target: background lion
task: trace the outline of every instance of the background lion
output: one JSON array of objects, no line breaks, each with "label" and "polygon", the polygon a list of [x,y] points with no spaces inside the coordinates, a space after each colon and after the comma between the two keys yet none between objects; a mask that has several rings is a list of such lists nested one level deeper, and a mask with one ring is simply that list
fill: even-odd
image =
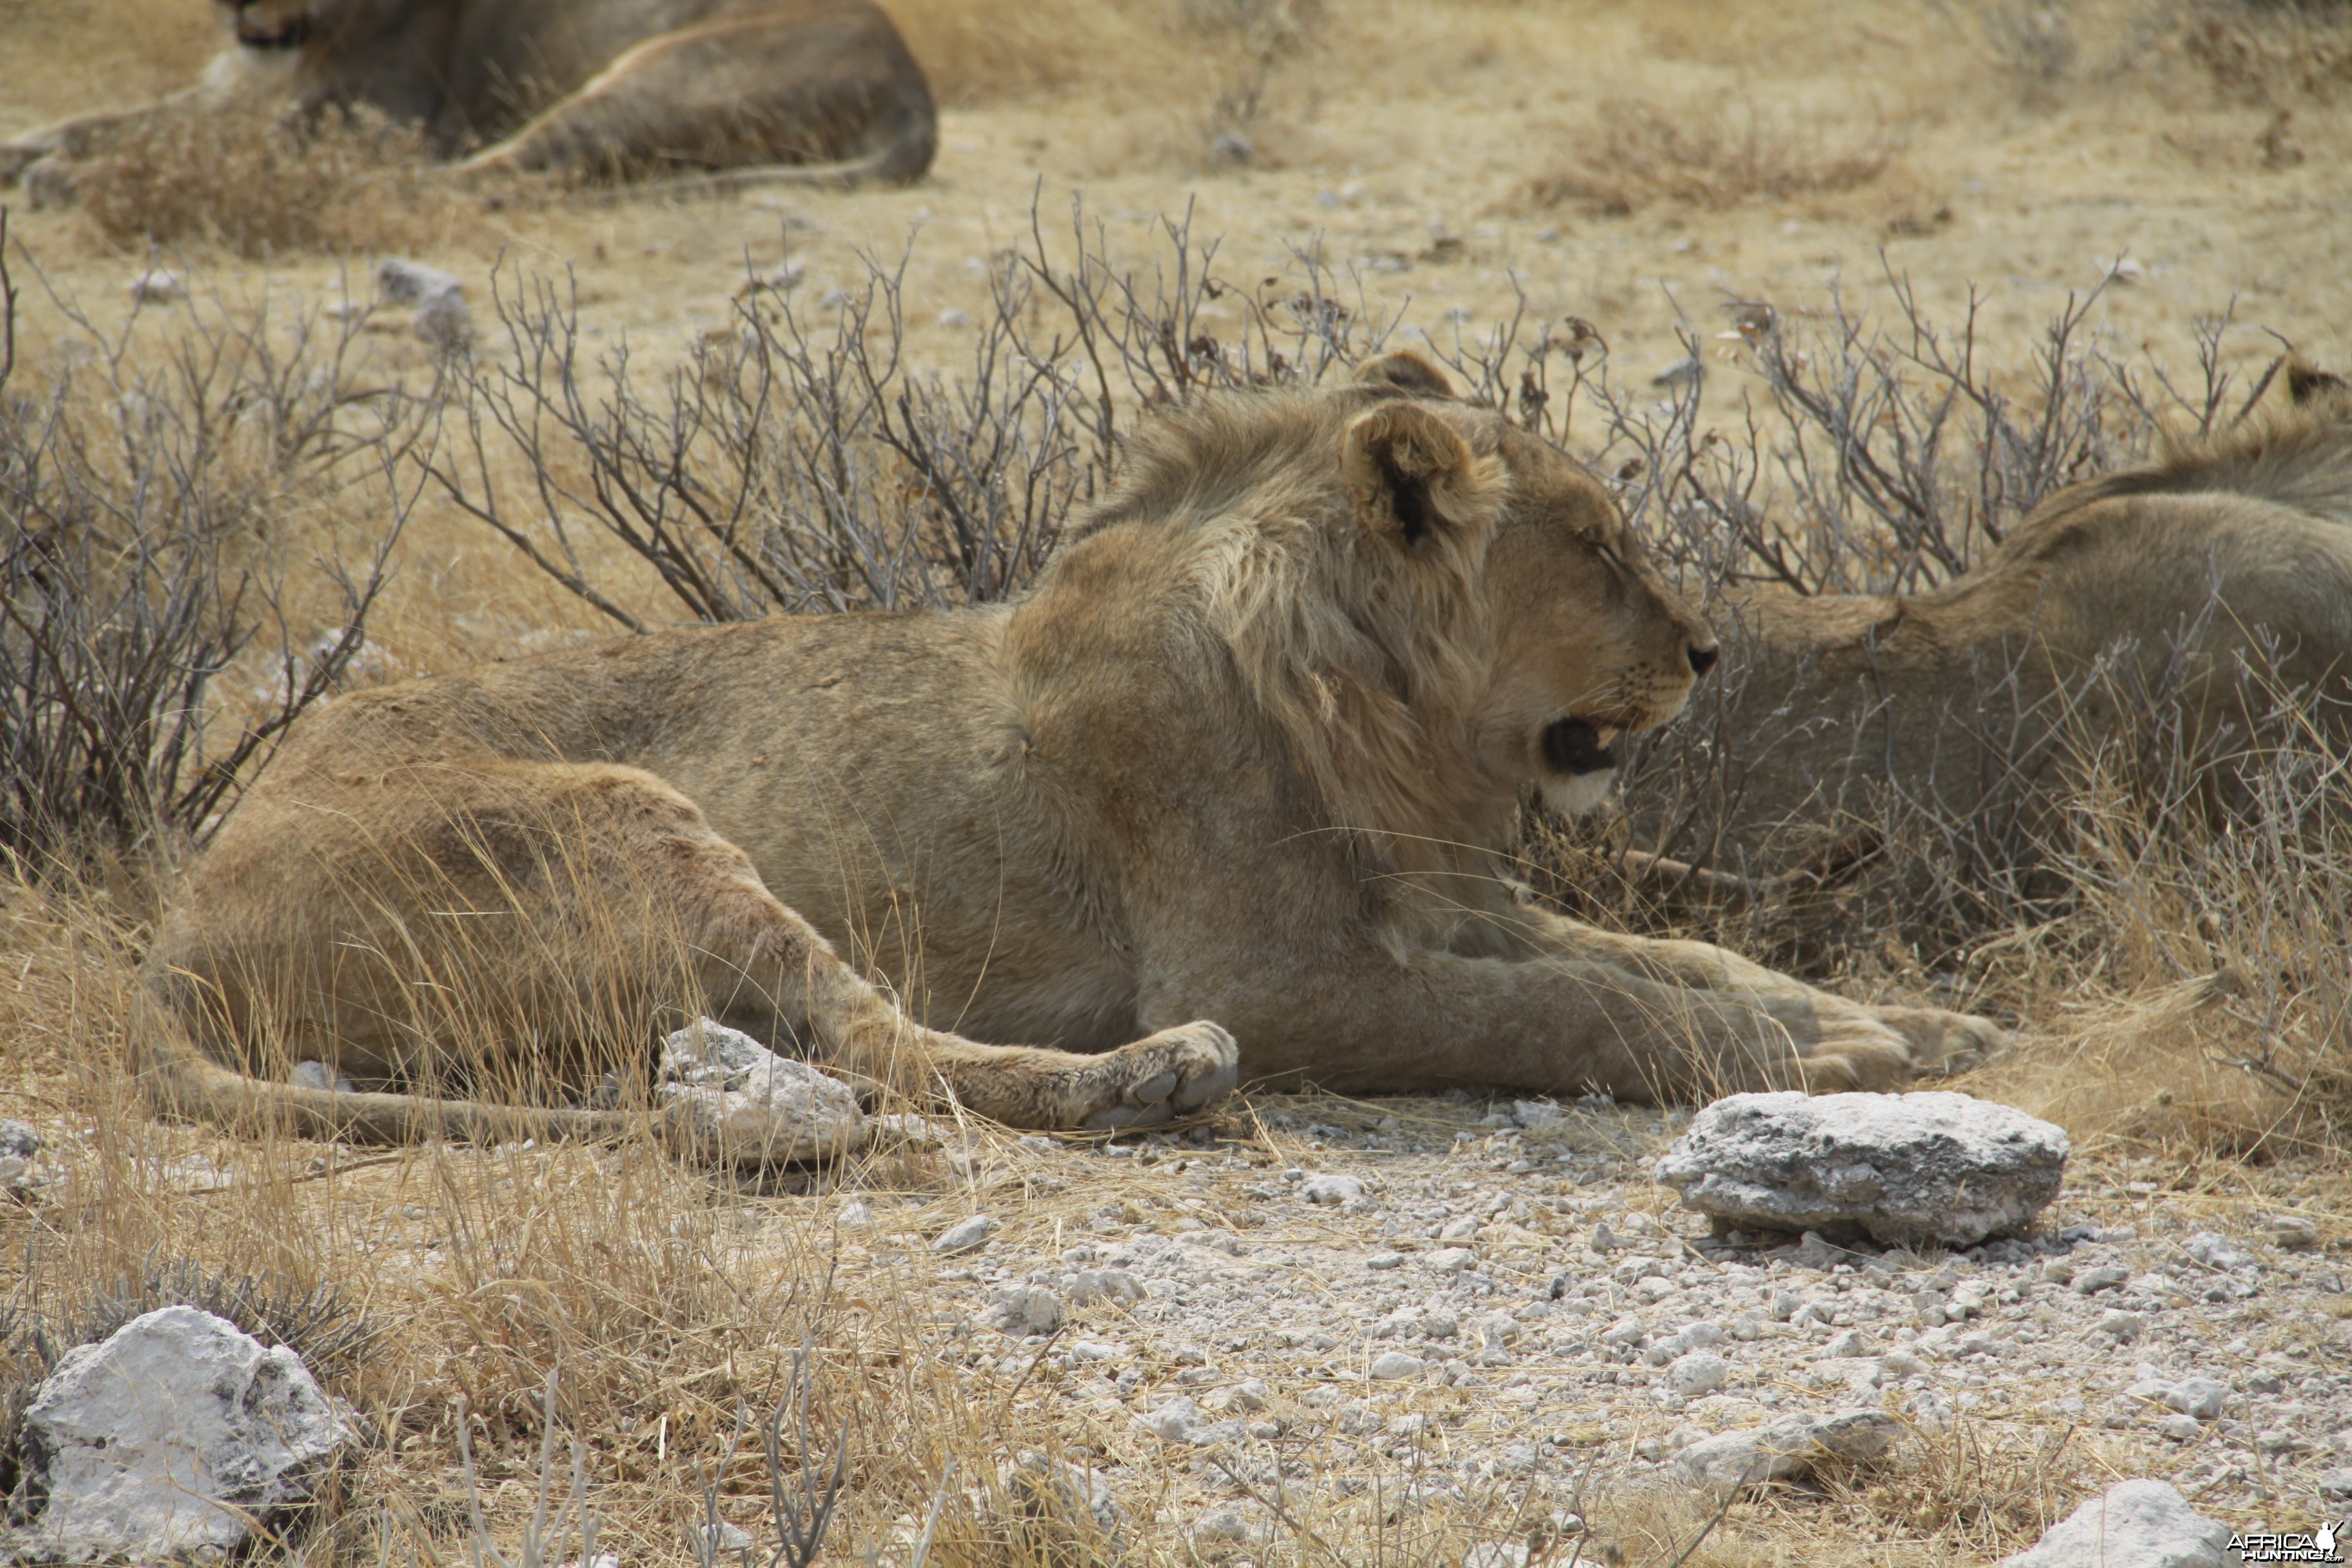
[{"label": "background lion", "polygon": [[[1528,785],[1572,808],[1591,804],[1619,735],[1671,719],[1716,656],[1712,635],[1656,576],[1604,489],[1549,446],[1450,396],[1424,361],[1392,355],[1339,390],[1210,398],[1139,436],[1123,480],[1021,601],[949,614],[797,617],[658,634],[364,692],[318,714],[237,808],[152,946],[140,1036],[152,1086],[170,1104],[216,1116],[281,1102],[309,1126],[390,1136],[478,1126],[467,1092],[499,1080],[545,1105],[611,1069],[638,1079],[650,1015],[704,1010],[871,1077],[943,1081],[966,1105],[1020,1126],[1105,1126],[1163,1119],[1251,1077],[1376,1091],[1489,1083],[1656,1099],[1762,1084],[1884,1087],[1995,1033],[1978,1019],[1848,1004],[1703,944],[1616,938],[1515,902],[1496,864]],[[305,1059],[436,1097],[267,1088],[220,1063],[271,1072]],[[548,1113],[577,1130],[605,1128],[610,1113],[574,1107]],[[896,1001],[844,962],[847,951],[887,977]]]},{"label": "background lion", "polygon": [[[1705,740],[1690,788],[1636,791],[1636,837],[1681,832],[1675,853],[1699,843],[1711,868],[1696,879],[1705,890],[1749,890],[1739,873],[1832,872],[1871,845],[1836,839],[1859,822],[1877,826],[1911,812],[2033,844],[2095,760],[2129,767],[2138,752],[2200,784],[2177,809],[2230,810],[2238,769],[2286,732],[2340,742],[2352,724],[2352,405],[2339,379],[2297,364],[2287,373],[2293,407],[2176,448],[2161,461],[2067,487],[2041,505],[1976,569],[1937,590],[1910,595],[1799,595],[1778,587],[1734,589],[1725,598],[1728,678],[1685,733]],[[1636,857],[1646,879],[1673,883],[1693,876],[1686,861]]]},{"label": "background lion", "polygon": [[68,193],[75,162],[97,154],[131,124],[240,94],[282,97],[305,115],[330,107],[365,106],[421,128],[433,153],[470,171],[566,171],[602,179],[727,171],[730,183],[763,179],[908,182],[927,171],[936,146],[935,111],[927,82],[888,17],[869,0],[215,0],[232,15],[236,45],[214,62],[204,85],[144,110],[89,114],[18,137],[0,147],[0,184],[25,177],[37,196]]}]

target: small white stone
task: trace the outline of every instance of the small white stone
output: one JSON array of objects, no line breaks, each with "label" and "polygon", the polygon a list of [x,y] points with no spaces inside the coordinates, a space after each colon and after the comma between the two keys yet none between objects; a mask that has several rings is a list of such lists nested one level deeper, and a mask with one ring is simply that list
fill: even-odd
[{"label": "small white stone", "polygon": [[1465,1271],[1473,1268],[1476,1260],[1475,1251],[1462,1247],[1447,1247],[1430,1253],[1424,1258],[1424,1267],[1433,1271],[1440,1273],[1457,1273]]},{"label": "small white stone", "polygon": [[1197,1403],[1190,1396],[1178,1396],[1137,1418],[1136,1425],[1142,1430],[1167,1442],[1191,1442],[1202,1421]]},{"label": "small white stone", "polygon": [[1389,1381],[1416,1378],[1424,1371],[1426,1363],[1419,1358],[1401,1351],[1390,1351],[1374,1359],[1369,1370],[1370,1376],[1375,1380]]},{"label": "small white stone", "polygon": [[179,272],[165,268],[154,268],[143,272],[133,278],[128,287],[129,295],[135,304],[161,303],[184,299],[188,293],[185,284]]},{"label": "small white stone", "polygon": [[1300,1187],[1300,1193],[1312,1204],[1326,1206],[1336,1206],[1361,1197],[1364,1191],[1362,1181],[1353,1176],[1335,1173],[1324,1173],[1307,1178]]},{"label": "small white stone", "polygon": [[1365,1267],[1369,1269],[1377,1271],[1399,1268],[1404,1261],[1403,1254],[1392,1251],[1375,1254],[1366,1259]]},{"label": "small white stone", "polygon": [[976,1249],[985,1244],[995,1228],[995,1221],[987,1215],[974,1215],[960,1222],[943,1233],[931,1243],[931,1251],[941,1256],[950,1256]]},{"label": "small white stone", "polygon": [[804,1063],[777,1055],[747,1035],[705,1018],[664,1038],[657,1089],[665,1101],[688,1105],[698,1130],[733,1158],[760,1164],[835,1157],[864,1145],[869,1128],[852,1089]]},{"label": "small white stone", "polygon": [[1215,1542],[1238,1542],[1247,1541],[1250,1533],[1247,1521],[1238,1510],[1231,1507],[1221,1507],[1205,1511],[1195,1520],[1191,1533],[1195,1541]]},{"label": "small white stone", "polygon": [[1014,1336],[1051,1334],[1060,1328],[1064,1319],[1063,1302],[1052,1290],[1042,1286],[1022,1285],[1002,1289],[978,1319],[982,1327]]},{"label": "small white stone", "polygon": [[1664,1378],[1664,1385],[1674,1393],[1687,1398],[1713,1393],[1722,1388],[1728,1381],[1729,1364],[1722,1356],[1705,1351],[1694,1351],[1676,1358],[1666,1367]]}]

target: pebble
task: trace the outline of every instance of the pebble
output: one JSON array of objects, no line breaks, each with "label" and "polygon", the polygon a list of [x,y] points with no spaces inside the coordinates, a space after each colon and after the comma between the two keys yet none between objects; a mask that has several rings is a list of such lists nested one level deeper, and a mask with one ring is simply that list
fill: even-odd
[{"label": "pebble", "polygon": [[1335,1206],[1359,1199],[1363,1195],[1364,1186],[1360,1180],[1352,1176],[1335,1174],[1318,1174],[1305,1180],[1298,1190],[1310,1203],[1323,1206]]},{"label": "pebble", "polygon": [[988,1215],[973,1215],[948,1229],[931,1243],[931,1251],[941,1256],[950,1256],[974,1250],[985,1244],[996,1227],[996,1222]]},{"label": "pebble", "polygon": [[1401,1351],[1391,1351],[1383,1353],[1373,1361],[1369,1370],[1370,1376],[1376,1380],[1399,1380],[1419,1377],[1424,1370],[1426,1364],[1419,1358]]}]

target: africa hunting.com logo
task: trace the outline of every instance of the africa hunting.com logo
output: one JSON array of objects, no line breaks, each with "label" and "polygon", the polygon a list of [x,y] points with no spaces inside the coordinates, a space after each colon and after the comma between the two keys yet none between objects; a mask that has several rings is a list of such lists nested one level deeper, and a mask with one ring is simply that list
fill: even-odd
[{"label": "africa hunting.com logo", "polygon": [[2316,1531],[2311,1534],[2252,1531],[2232,1535],[2227,1546],[2234,1560],[2249,1563],[2345,1563],[2344,1546],[2352,1542],[2352,1521],[2322,1523]]}]

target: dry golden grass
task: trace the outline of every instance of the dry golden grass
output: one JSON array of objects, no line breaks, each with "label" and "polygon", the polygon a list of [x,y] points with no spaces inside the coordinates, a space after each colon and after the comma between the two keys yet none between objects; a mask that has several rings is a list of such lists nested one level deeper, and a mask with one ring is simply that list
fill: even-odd
[{"label": "dry golden grass", "polygon": [[1643,97],[1604,100],[1592,125],[1573,138],[1563,168],[1530,181],[1528,195],[1538,205],[1577,205],[1606,216],[1628,216],[1660,201],[1711,210],[1843,194],[1873,184],[1887,173],[1900,152],[1900,141],[1882,126],[1855,130],[1824,120],[1798,117],[1746,98],[1713,98],[1669,106]]},{"label": "dry golden grass", "polygon": [[326,115],[309,126],[295,125],[268,105],[241,104],[167,115],[127,132],[79,173],[79,206],[104,240],[121,248],[215,245],[250,261],[303,250],[378,253],[446,246],[479,211],[479,199],[462,195],[432,170],[419,131],[390,123],[373,111]]}]

